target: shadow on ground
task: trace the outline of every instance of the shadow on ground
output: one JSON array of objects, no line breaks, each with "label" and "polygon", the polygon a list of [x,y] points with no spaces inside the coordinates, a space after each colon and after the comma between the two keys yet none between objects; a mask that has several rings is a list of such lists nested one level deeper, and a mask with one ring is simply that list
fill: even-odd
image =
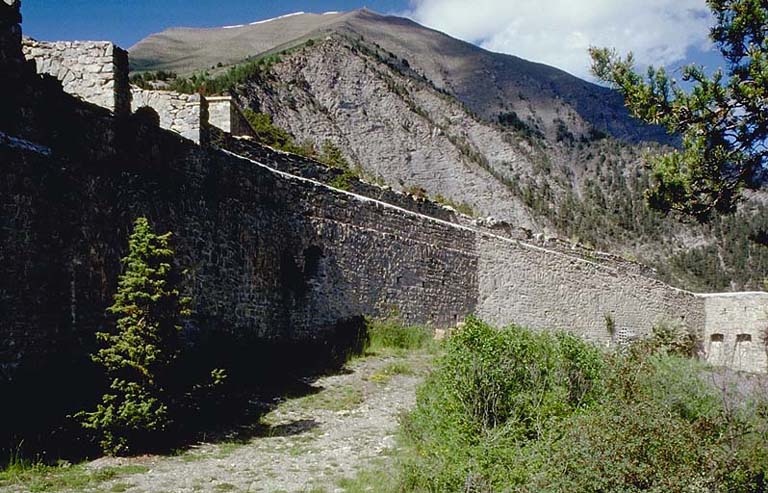
[{"label": "shadow on ground", "polygon": [[[342,371],[344,363],[352,356],[363,353],[367,339],[366,326],[363,317],[355,317],[338,323],[324,332],[325,336],[312,341],[300,341],[251,338],[213,332],[188,335],[189,345],[182,373],[204,379],[212,369],[223,369],[227,375],[224,384],[195,396],[195,403],[180,413],[175,425],[166,436],[157,438],[145,452],[160,453],[183,450],[201,442],[245,442],[259,436],[292,436],[310,431],[319,425],[312,420],[302,420],[274,426],[262,424],[260,419],[282,400],[311,395],[323,389],[310,383],[320,375]],[[61,459],[76,462],[100,456],[97,440],[86,434],[72,416],[79,410],[93,409],[106,389],[106,383],[94,365],[82,358],[66,365],[66,352],[48,367],[30,372],[25,378],[0,389],[4,402],[0,409],[0,467],[21,456],[28,460],[53,463]]]}]

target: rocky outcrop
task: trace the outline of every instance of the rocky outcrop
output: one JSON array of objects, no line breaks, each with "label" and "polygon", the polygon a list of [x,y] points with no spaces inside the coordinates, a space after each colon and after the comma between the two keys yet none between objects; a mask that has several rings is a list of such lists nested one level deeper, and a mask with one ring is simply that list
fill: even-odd
[{"label": "rocky outcrop", "polygon": [[490,215],[522,227],[542,229],[527,208],[495,175],[499,173],[508,176],[517,171],[531,168],[532,164],[518,148],[528,145],[472,118],[456,100],[440,93],[424,81],[420,82],[372,59],[345,37],[333,36],[326,40],[286,56],[282,62],[273,66],[270,76],[245,84],[238,92],[239,105],[271,114],[277,125],[287,129],[301,142],[306,140],[321,145],[325,139],[334,142],[369,176],[376,177],[393,187],[401,189],[423,188],[430,197],[446,197],[458,204],[465,203],[482,215]]}]

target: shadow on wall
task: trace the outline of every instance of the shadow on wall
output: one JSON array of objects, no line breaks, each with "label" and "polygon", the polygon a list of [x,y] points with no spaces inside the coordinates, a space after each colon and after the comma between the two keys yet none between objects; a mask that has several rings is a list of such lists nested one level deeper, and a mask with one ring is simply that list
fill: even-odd
[{"label": "shadow on wall", "polygon": [[[181,425],[164,442],[161,451],[186,447],[205,436],[208,441],[235,437],[245,439],[265,433],[264,427],[258,424],[260,416],[269,411],[276,398],[295,397],[311,394],[320,390],[305,383],[307,377],[337,370],[353,355],[361,354],[367,342],[366,320],[360,316],[341,321],[321,332],[326,335],[315,341],[298,341],[287,339],[266,339],[222,331],[188,330],[183,334],[187,345],[183,365],[184,373],[199,374],[202,382],[213,367],[224,369],[227,376],[225,384],[199,402],[195,412],[178,420]],[[26,457],[36,457],[52,463],[61,458],[77,460],[100,455],[98,446],[89,439],[71,415],[81,410],[93,408],[108,387],[96,365],[81,351],[62,350],[35,371],[21,371],[13,382],[0,383],[0,393],[4,401],[0,418],[0,468],[12,454],[22,453]],[[297,423],[297,430],[281,430],[288,433],[311,429],[311,423]]]}]

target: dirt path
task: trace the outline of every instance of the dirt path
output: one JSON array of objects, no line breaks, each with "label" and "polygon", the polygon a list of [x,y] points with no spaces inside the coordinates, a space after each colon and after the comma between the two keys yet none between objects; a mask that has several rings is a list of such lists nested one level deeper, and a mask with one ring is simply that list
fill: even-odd
[{"label": "dirt path", "polygon": [[327,492],[344,491],[337,486],[340,479],[355,476],[357,471],[371,467],[373,461],[386,455],[394,446],[399,414],[412,406],[415,400],[415,389],[427,371],[430,358],[426,353],[411,353],[406,355],[375,356],[354,361],[347,366],[347,372],[318,378],[311,384],[320,391],[307,396],[283,402],[261,420],[270,427],[267,436],[254,438],[246,443],[203,444],[177,457],[147,457],[128,459],[101,459],[88,465],[93,469],[126,465],[140,465],[149,468],[148,472],[125,476],[101,484],[88,491],[123,491],[132,493],[232,492]]}]

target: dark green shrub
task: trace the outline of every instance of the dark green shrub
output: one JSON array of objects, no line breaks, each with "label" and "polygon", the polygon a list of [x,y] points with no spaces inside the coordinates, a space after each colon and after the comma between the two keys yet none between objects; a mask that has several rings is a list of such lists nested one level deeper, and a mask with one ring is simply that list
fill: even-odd
[{"label": "dark green shrub", "polygon": [[509,486],[527,481],[530,468],[525,464],[529,457],[519,450],[531,441],[544,436],[557,419],[595,404],[604,393],[601,386],[604,364],[600,351],[571,335],[563,334],[535,333],[515,326],[499,331],[475,318],[468,318],[464,327],[449,339],[436,369],[419,391],[416,409],[404,422],[405,435],[415,450],[415,458],[404,464],[406,488],[430,491],[495,491],[494,486],[497,480]]}]

